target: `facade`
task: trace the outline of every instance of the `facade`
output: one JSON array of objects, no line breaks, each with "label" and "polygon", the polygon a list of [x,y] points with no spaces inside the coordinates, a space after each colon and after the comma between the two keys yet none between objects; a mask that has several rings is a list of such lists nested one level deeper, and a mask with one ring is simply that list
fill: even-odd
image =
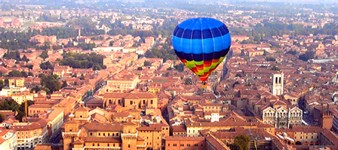
[{"label": "facade", "polygon": [[33,148],[35,145],[47,142],[48,138],[47,122],[42,119],[39,120],[39,121],[31,123],[17,123],[12,126],[13,129],[17,131],[17,140],[18,146],[16,146],[20,149],[24,149]]},{"label": "facade", "polygon": [[49,134],[51,137],[52,138],[56,136],[60,133],[61,126],[63,125],[64,121],[64,114],[63,110],[60,109],[56,109],[52,111],[48,116],[48,130]]},{"label": "facade", "polygon": [[24,87],[25,82],[25,78],[13,77],[15,78],[9,78],[8,80],[9,86],[20,87]]},{"label": "facade", "polygon": [[273,84],[272,89],[272,94],[275,95],[283,95],[284,90],[283,92],[284,78],[284,74],[282,73],[280,74],[273,74],[272,80]]},{"label": "facade", "polygon": [[206,148],[205,137],[190,137],[174,136],[170,136],[165,139],[165,149],[168,150],[203,150]]},{"label": "facade", "polygon": [[135,108],[135,107],[140,109],[151,108],[157,108],[158,100],[157,96],[155,94],[151,93],[107,93],[103,95],[103,100],[104,108],[110,105],[119,105],[123,107]]},{"label": "facade", "polygon": [[107,84],[104,88],[106,93],[107,92],[113,92],[120,91],[120,92],[124,91],[128,91],[136,88],[136,87],[139,82],[140,81],[138,76],[134,75],[136,76],[129,77],[131,78],[114,79],[107,80]]},{"label": "facade", "polygon": [[291,124],[292,125],[301,125],[302,123],[302,110],[299,108],[298,107],[288,108],[282,106],[282,107],[277,108],[269,107],[265,108],[262,113],[262,119],[264,123],[273,125],[277,128],[289,128]]},{"label": "facade", "polygon": [[3,150],[17,150],[17,132],[12,130],[2,129],[0,129],[1,133],[0,131],[0,149]]},{"label": "facade", "polygon": [[[164,140],[169,134],[169,125],[163,122],[158,123],[156,122],[147,123],[141,122],[140,115],[141,111],[136,109],[128,110],[130,111],[109,113],[102,109],[97,108],[95,111],[91,111],[82,104],[80,104],[80,107],[75,110],[74,114],[69,115],[69,120],[64,123],[62,135],[63,139],[64,150],[74,149],[75,150],[86,150],[111,148],[116,149],[144,150],[148,148],[157,149],[164,149]],[[117,119],[124,114],[128,115],[121,120]],[[147,116],[143,116],[145,121]]]}]

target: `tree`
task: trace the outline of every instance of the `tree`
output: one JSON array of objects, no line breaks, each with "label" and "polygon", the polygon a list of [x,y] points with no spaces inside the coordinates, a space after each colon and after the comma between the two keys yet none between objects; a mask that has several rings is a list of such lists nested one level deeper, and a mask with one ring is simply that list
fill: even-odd
[{"label": "tree", "polygon": [[105,69],[106,68],[103,64],[103,60],[104,56],[99,54],[94,53],[86,54],[77,53],[70,52],[68,53],[64,53],[63,55],[63,59],[60,61],[60,65],[72,66],[70,67],[74,68],[92,68],[95,70]]},{"label": "tree", "polygon": [[278,66],[273,66],[271,69],[271,70],[280,71],[280,68],[276,67]]},{"label": "tree", "polygon": [[186,85],[192,85],[192,79],[190,78],[185,78],[184,83]]},{"label": "tree", "polygon": [[300,59],[304,61],[308,61],[309,59],[313,59],[315,54],[315,52],[313,51],[309,51],[305,52],[305,53],[300,55],[299,58]]},{"label": "tree", "polygon": [[63,81],[62,82],[61,88],[67,87],[67,85],[68,85],[66,81],[65,80]]},{"label": "tree", "polygon": [[264,60],[269,61],[276,61],[276,59],[272,57],[266,57],[266,59]]},{"label": "tree", "polygon": [[52,75],[44,76],[46,75],[41,75],[41,86],[45,88],[46,92],[49,94],[53,93],[54,91],[58,91],[61,87],[61,85],[59,81],[58,80],[58,76],[56,75]]},{"label": "tree", "polygon": [[247,135],[239,135],[241,136],[236,136],[235,139],[234,143],[230,145],[230,149],[233,150],[249,150],[250,137]]},{"label": "tree", "polygon": [[177,71],[182,72],[184,71],[184,64],[180,63],[180,64],[174,66],[174,67]]},{"label": "tree", "polygon": [[8,77],[22,77],[22,73],[20,71],[16,70],[12,70],[12,71],[8,73]]},{"label": "tree", "polygon": [[32,88],[30,92],[32,93],[36,93],[40,91],[42,89],[38,86],[36,86]]},{"label": "tree", "polygon": [[144,61],[144,65],[145,67],[150,66],[151,66],[152,63],[148,61]]},{"label": "tree", "polygon": [[7,86],[9,86],[9,80],[7,79],[4,80],[4,85]]},{"label": "tree", "polygon": [[14,59],[18,61],[20,61],[21,60],[19,51],[15,50],[17,51],[10,51],[6,52],[3,56],[4,59]]},{"label": "tree", "polygon": [[4,115],[0,114],[0,123],[2,123],[5,119]]},{"label": "tree", "polygon": [[47,50],[45,50],[40,54],[39,58],[40,57],[44,60],[49,57]]},{"label": "tree", "polygon": [[0,90],[3,90],[1,89],[5,87],[5,85],[4,80],[0,80]]},{"label": "tree", "polygon": [[30,60],[25,56],[27,55],[22,55],[24,56],[20,59],[23,61],[28,62]]},{"label": "tree", "polygon": [[50,69],[53,70],[54,68],[52,64],[48,61],[47,62],[41,63],[40,66],[41,69],[46,70]]},{"label": "tree", "polygon": [[[0,110],[9,110],[16,111],[18,114],[14,117],[20,121],[22,121],[22,119],[25,115],[24,107],[24,103],[23,102],[20,106],[18,103],[11,99],[6,99],[0,102]],[[28,100],[27,103],[29,107],[31,105],[35,102]]]}]

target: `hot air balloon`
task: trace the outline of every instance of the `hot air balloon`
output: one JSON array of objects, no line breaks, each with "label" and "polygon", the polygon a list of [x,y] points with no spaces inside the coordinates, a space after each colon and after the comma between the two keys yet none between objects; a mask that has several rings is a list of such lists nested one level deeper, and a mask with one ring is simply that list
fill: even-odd
[{"label": "hot air balloon", "polygon": [[210,75],[224,59],[229,51],[231,44],[231,39],[229,31],[225,24],[218,20],[211,18],[190,18],[177,25],[173,33],[172,40],[172,44],[176,54],[185,66],[191,70],[197,75],[204,85],[206,84],[206,81]]}]

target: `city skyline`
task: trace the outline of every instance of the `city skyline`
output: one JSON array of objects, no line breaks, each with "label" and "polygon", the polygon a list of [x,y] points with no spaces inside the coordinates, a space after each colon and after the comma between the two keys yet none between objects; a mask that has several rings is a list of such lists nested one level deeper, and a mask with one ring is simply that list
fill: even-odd
[{"label": "city skyline", "polygon": [[[286,149],[290,150],[303,149],[338,149],[338,20],[337,4],[333,1],[307,1],[289,1],[285,2],[252,0],[240,1],[199,1],[195,0],[177,1],[143,1],[139,0],[119,1],[104,0],[84,1],[1,0],[0,8],[0,149],[19,150],[85,150],[100,149],[139,150],[182,149],[215,150],[248,149]],[[199,17],[208,17],[203,19],[190,19]]]}]

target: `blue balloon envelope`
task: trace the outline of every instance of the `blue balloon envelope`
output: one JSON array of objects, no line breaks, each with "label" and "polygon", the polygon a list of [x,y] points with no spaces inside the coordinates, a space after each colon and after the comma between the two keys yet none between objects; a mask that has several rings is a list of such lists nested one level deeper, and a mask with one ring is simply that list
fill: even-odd
[{"label": "blue balloon envelope", "polygon": [[230,49],[231,43],[231,39],[229,31],[225,24],[218,20],[211,18],[191,18],[193,19],[188,19],[177,25],[173,33],[172,40],[172,44],[176,54],[183,63],[187,67],[195,73],[199,77],[201,81],[205,82],[212,71],[214,71],[217,67],[223,60],[226,56]]}]

